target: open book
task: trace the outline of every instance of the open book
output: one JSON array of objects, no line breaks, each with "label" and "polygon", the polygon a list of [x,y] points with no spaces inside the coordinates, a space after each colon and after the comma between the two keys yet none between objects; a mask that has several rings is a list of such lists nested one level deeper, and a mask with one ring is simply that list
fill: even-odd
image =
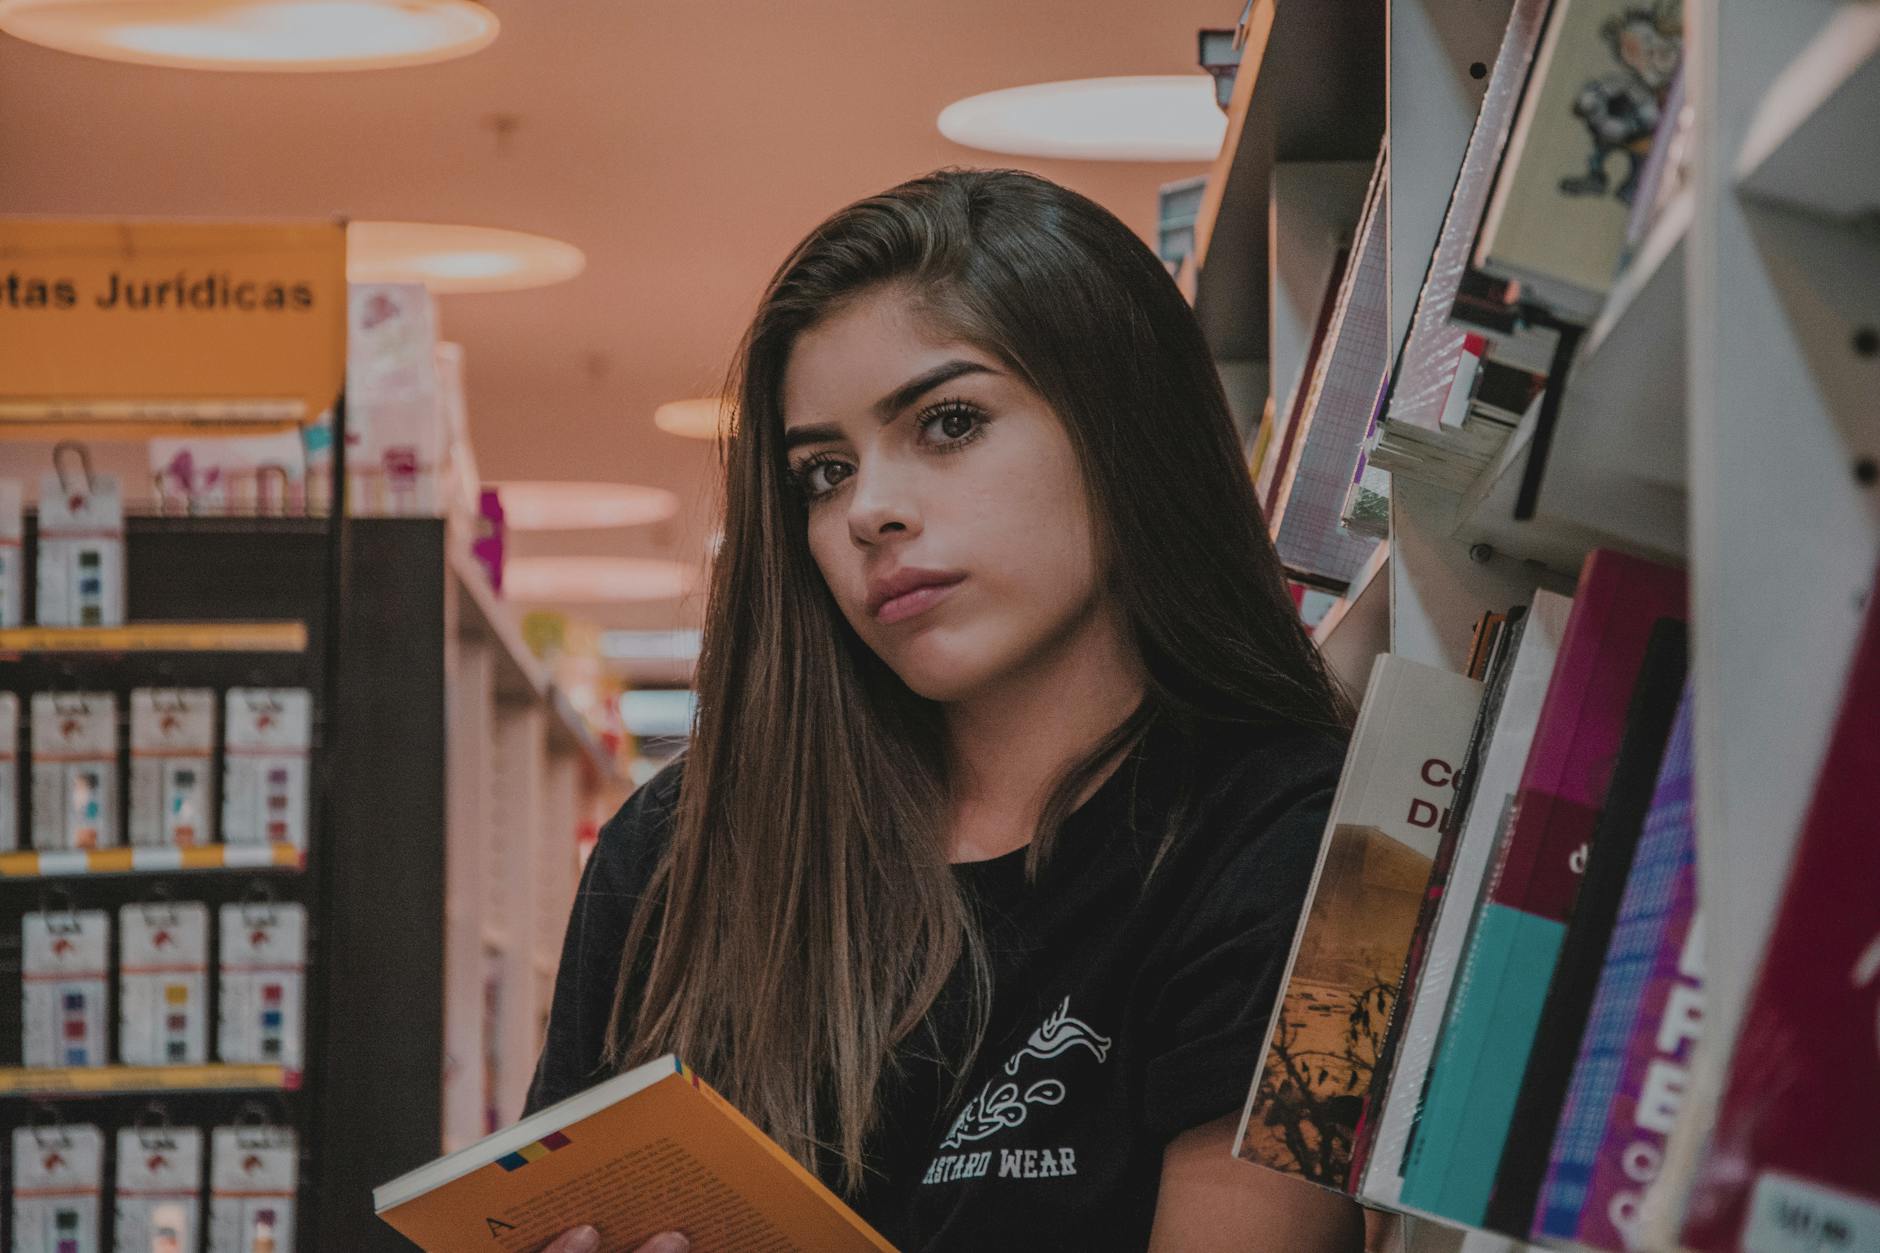
[{"label": "open book", "polygon": [[534,1251],[573,1226],[592,1225],[601,1232],[603,1250],[632,1250],[654,1235],[674,1229],[688,1235],[694,1248],[735,1253],[793,1249],[833,1253],[894,1249],[820,1182],[670,1054],[628,1071],[374,1190],[375,1211],[404,1235],[431,1253],[462,1250]]}]

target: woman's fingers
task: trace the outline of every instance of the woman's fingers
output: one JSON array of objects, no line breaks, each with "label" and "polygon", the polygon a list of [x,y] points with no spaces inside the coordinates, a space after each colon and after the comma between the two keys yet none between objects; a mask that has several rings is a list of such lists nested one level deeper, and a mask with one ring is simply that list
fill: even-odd
[{"label": "woman's fingers", "polygon": [[[566,1232],[545,1249],[542,1253],[596,1253],[600,1246],[599,1232],[591,1226],[582,1226]],[[640,1246],[634,1253],[689,1253],[689,1240],[678,1232],[667,1232],[654,1237]]]},{"label": "woman's fingers", "polygon": [[591,1226],[582,1226],[566,1232],[544,1249],[542,1253],[594,1253],[599,1247],[600,1238],[597,1230]]}]

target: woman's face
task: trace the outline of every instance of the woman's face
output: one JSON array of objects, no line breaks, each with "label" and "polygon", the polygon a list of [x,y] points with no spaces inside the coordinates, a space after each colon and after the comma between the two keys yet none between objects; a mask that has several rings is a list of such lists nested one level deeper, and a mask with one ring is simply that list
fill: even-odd
[{"label": "woman's face", "polygon": [[782,401],[790,470],[807,502],[808,544],[838,606],[859,635],[917,694],[949,703],[985,694],[1105,628],[1091,513],[1076,457],[1063,424],[1037,393],[987,353],[932,331],[904,293],[889,289],[863,296],[797,337],[785,372]]}]

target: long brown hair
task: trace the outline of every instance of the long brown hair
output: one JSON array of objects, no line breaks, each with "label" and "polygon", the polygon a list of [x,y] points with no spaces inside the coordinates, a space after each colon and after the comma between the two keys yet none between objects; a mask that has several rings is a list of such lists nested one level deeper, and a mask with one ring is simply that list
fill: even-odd
[{"label": "long brown hair", "polygon": [[949,784],[938,706],[912,693],[859,639],[832,599],[808,549],[804,507],[787,484],[780,385],[795,338],[848,301],[890,283],[906,291],[935,325],[995,356],[1041,395],[1067,427],[1091,497],[1105,573],[1145,664],[1148,694],[1136,713],[1055,783],[1027,861],[1036,876],[1074,799],[1153,722],[1272,721],[1341,729],[1350,715],[1293,611],[1243,464],[1218,377],[1194,316],[1158,259],[1121,221],[1088,199],[1034,175],[1008,170],[943,170],[850,205],[815,228],[773,275],[731,370],[737,425],[725,448],[725,531],[711,579],[697,680],[698,710],[666,854],[629,930],[608,1047],[615,1066],[675,1051],[806,1165],[839,1164],[846,1189],[862,1184],[862,1151],[894,1047],[913,1031],[962,961],[972,976],[975,1042],[983,1023],[986,971],[971,916],[946,862],[943,825]]}]

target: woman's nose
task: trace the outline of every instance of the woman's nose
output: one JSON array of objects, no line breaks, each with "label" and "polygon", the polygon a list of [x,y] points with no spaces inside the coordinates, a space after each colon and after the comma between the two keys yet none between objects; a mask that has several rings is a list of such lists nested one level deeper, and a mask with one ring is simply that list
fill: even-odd
[{"label": "woman's nose", "polygon": [[920,513],[913,484],[892,466],[877,465],[857,472],[850,499],[849,524],[852,540],[859,545],[870,545],[894,534],[918,534],[920,530]]}]

